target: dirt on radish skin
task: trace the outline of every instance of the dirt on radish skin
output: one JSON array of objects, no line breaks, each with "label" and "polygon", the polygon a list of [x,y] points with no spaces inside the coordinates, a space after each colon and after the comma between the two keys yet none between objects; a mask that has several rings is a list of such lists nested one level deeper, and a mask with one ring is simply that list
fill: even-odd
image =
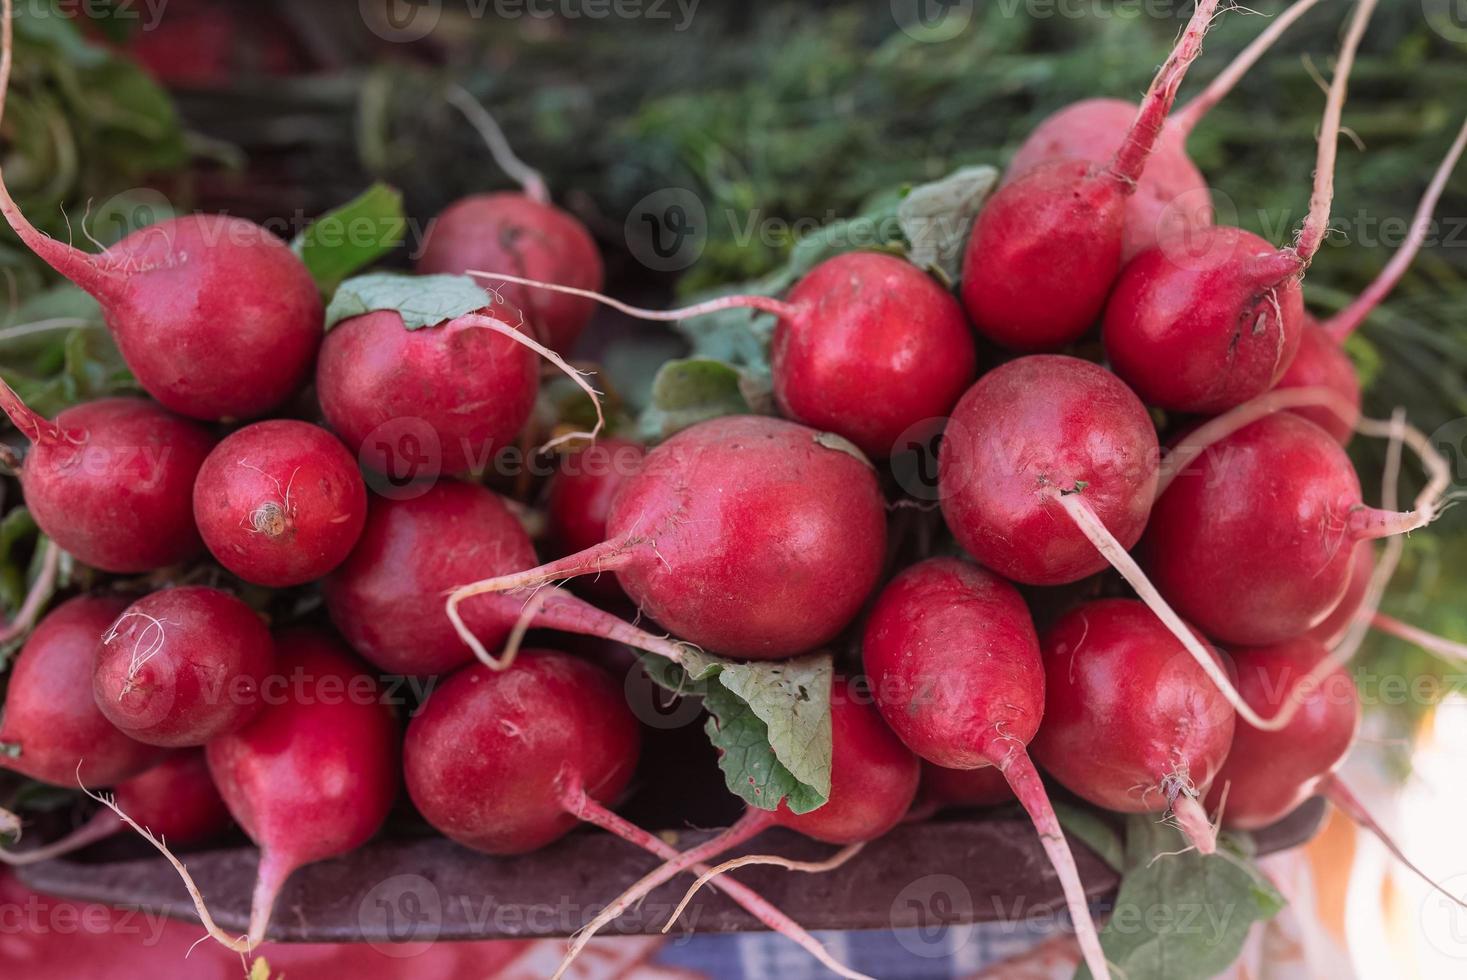
[{"label": "dirt on radish skin", "polygon": [[498,450],[513,444],[533,412],[539,381],[539,366],[534,352],[510,338],[476,323],[473,316],[490,317],[514,326],[522,321],[518,309],[498,301],[476,313],[434,326],[408,331],[399,312],[380,310],[344,320],[331,329],[322,345],[316,371],[317,391],[323,413],[330,426],[366,467],[397,480],[488,471]]},{"label": "dirt on radish skin", "polygon": [[331,571],[347,557],[361,534],[367,510],[366,488],[354,459],[333,435],[310,423],[282,419],[256,423],[234,432],[220,443],[201,466],[193,493],[193,512],[202,537],[216,559],[229,570],[252,584],[281,588],[313,581]]},{"label": "dirt on radish skin", "polygon": [[[616,491],[641,465],[647,451],[645,446],[625,439],[606,437],[589,446],[564,456],[557,471],[550,479],[546,499],[546,512],[556,556],[566,556],[594,546],[608,538],[607,520]],[[574,584],[578,591],[608,599],[625,598],[614,573],[577,579]]]},{"label": "dirt on radish skin", "polygon": [[[473,269],[499,272],[599,292],[605,283],[602,259],[590,235],[578,220],[554,205],[518,193],[500,192],[470,196],[453,203],[430,223],[416,269],[419,274],[463,274]],[[558,353],[568,355],[594,313],[595,301],[565,294],[507,286],[503,292],[505,299],[522,310],[539,338]]]},{"label": "dirt on radish skin", "polygon": [[1035,629],[1023,599],[1011,584],[985,568],[958,559],[926,560],[903,571],[883,590],[868,618],[863,639],[863,660],[877,705],[902,742],[928,763],[953,769],[978,770],[994,766],[1031,817],[1060,884],[1086,960],[1096,978],[1109,975],[1083,885],[1060,825],[1026,747],[1040,728],[1045,711],[1045,676]]},{"label": "dirt on radish skin", "polygon": [[770,358],[775,397],[784,416],[818,429],[835,432],[851,440],[870,457],[881,459],[891,454],[899,437],[920,423],[945,417],[975,376],[976,352],[972,332],[956,299],[926,273],[899,257],[873,252],[849,252],[824,261],[809,271],[786,297],[797,313],[779,318],[771,341]]},{"label": "dirt on radish skin", "polygon": [[203,542],[192,518],[191,495],[197,473],[214,444],[214,437],[200,425],[173,415],[151,402],[136,398],[108,398],[76,405],[49,422],[27,409],[9,387],[0,382],[0,406],[32,444],[18,473],[26,503],[41,530],[83,564],[114,573],[142,573],[189,560],[203,552]]},{"label": "dirt on radish skin", "polygon": [[348,853],[368,841],[384,823],[399,787],[400,727],[373,680],[334,637],[318,630],[296,629],[279,633],[277,671],[288,680],[283,699],[273,700],[242,730],[213,739],[205,748],[209,770],[232,816],[262,851],[251,913],[249,936],[252,945],[263,939],[280,886],[300,866]]},{"label": "dirt on radish skin", "polygon": [[939,464],[939,492],[945,521],[965,550],[983,564],[1012,580],[1037,585],[1057,585],[1076,581],[1109,566],[1107,560],[1057,502],[1058,495],[1077,493],[1124,548],[1134,545],[1144,531],[1158,480],[1159,451],[1154,424],[1140,400],[1111,373],[1087,361],[1056,355],[1034,355],[1013,360],[985,374],[960,400],[946,429]]},{"label": "dirt on radish skin", "polygon": [[75,787],[78,779],[87,787],[118,784],[156,765],[166,754],[163,749],[134,740],[117,729],[100,711],[91,691],[98,639],[127,607],[125,599],[99,596],[80,596],[60,604],[39,622],[18,655],[10,672],[4,713],[0,717],[0,743],[10,750],[0,757],[0,766],[52,785]]},{"label": "dirt on radish skin", "polygon": [[[1182,644],[1141,601],[1112,598],[1086,603],[1060,619],[1042,638],[1046,688],[1044,719],[1032,746],[1035,759],[1052,776],[1073,793],[1101,807],[1123,813],[1172,813],[1188,838],[1206,854],[1213,849],[1213,831],[1200,804],[1226,757],[1235,731],[1235,711]],[[1215,660],[1227,667],[1228,661],[1214,651]]]},{"label": "dirt on radish skin", "polygon": [[235,596],[206,586],[184,586],[151,593],[126,608],[99,637],[92,688],[98,709],[120,730],[141,742],[168,747],[195,746],[243,727],[262,707],[260,687],[276,662],[274,645],[262,618]]}]

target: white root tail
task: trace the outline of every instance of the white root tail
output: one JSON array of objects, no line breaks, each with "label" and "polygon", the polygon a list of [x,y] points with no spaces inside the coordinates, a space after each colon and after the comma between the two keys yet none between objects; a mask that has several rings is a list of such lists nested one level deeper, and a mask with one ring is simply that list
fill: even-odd
[{"label": "white root tail", "polygon": [[1453,641],[1377,611],[1370,616],[1369,622],[1372,627],[1381,632],[1413,644],[1441,659],[1460,666],[1467,665],[1467,643]]},{"label": "white root tail", "polygon": [[1171,811],[1178,827],[1186,838],[1204,855],[1210,855],[1216,853],[1216,827],[1208,818],[1202,805],[1194,794],[1184,791],[1176,796],[1171,805]]},{"label": "white root tail", "polygon": [[1409,859],[1390,834],[1380,825],[1338,775],[1333,773],[1321,785],[1321,793],[1353,822],[1369,832],[1405,867],[1415,874],[1436,891],[1458,906],[1467,908],[1467,902],[1448,891],[1421,868]]},{"label": "white root tail", "polygon": [[494,118],[468,91],[458,84],[450,84],[445,93],[446,100],[459,110],[485,143],[497,166],[520,185],[525,195],[538,203],[549,203],[550,195],[542,175],[517,157],[502,129]]},{"label": "white root tail", "polygon": [[570,295],[588,299],[635,318],[653,321],[674,322],[698,316],[730,309],[752,309],[782,317],[793,317],[799,314],[799,307],[774,298],[760,295],[738,295],[724,296],[679,309],[662,311],[633,306],[597,292],[585,289],[484,270],[468,270],[467,275]]},{"label": "white root tail", "polygon": [[[15,867],[26,866],[60,857],[72,853],[116,834],[125,828],[126,824],[111,810],[104,809],[95,814],[84,824],[71,833],[47,845],[20,852],[0,850],[0,863]],[[0,818],[0,832],[5,832],[4,821]],[[19,834],[19,826],[17,822],[15,833]]]},{"label": "white root tail", "polygon": [[691,900],[703,886],[718,877],[739,868],[752,865],[769,865],[781,867],[787,870],[809,873],[823,873],[838,868],[855,856],[865,847],[865,842],[858,842],[843,848],[825,861],[802,861],[790,859],[777,855],[746,855],[726,861],[712,868],[696,867],[701,876],[690,886],[661,929],[664,934],[669,932]]}]

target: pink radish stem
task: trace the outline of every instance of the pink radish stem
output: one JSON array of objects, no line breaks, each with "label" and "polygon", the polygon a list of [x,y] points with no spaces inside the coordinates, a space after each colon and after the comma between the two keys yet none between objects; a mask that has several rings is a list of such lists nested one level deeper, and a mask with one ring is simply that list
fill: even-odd
[{"label": "pink radish stem", "polygon": [[1453,144],[1439,166],[1419,204],[1408,233],[1394,256],[1374,282],[1353,302],[1323,324],[1323,328],[1338,342],[1342,342],[1355,331],[1396,286],[1419,252],[1433,223],[1433,215],[1453,171],[1467,146],[1467,121],[1464,122]]},{"label": "pink radish stem", "polygon": [[1298,0],[1294,4],[1273,18],[1268,27],[1236,56],[1232,62],[1208,84],[1204,91],[1172,114],[1168,124],[1177,128],[1184,140],[1207,113],[1226,97],[1242,78],[1290,26],[1320,0]]},{"label": "pink radish stem", "polygon": [[79,435],[65,431],[59,426],[43,417],[28,407],[8,384],[0,379],[0,408],[22,434],[33,444],[45,442],[58,442],[64,439],[79,440]]},{"label": "pink radish stem", "polygon": [[83,849],[91,844],[114,835],[126,827],[124,821],[109,809],[103,809],[92,816],[87,822],[73,832],[47,845],[18,853],[0,849],[0,862],[10,866],[25,866],[56,858]]},{"label": "pink radish stem", "polygon": [[1219,0],[1199,0],[1193,14],[1176,45],[1155,77],[1125,138],[1109,167],[1110,173],[1134,188],[1140,176],[1171,111],[1178,89],[1190,66],[1201,53],[1203,39],[1219,6]]},{"label": "pink radish stem", "polygon": [[35,623],[40,613],[53,593],[59,569],[61,551],[54,541],[47,540],[41,571],[13,620],[0,628],[0,644],[5,644],[27,633]]},{"label": "pink radish stem", "polygon": [[491,114],[462,86],[451,84],[447,90],[445,98],[460,111],[483,140],[496,164],[520,185],[526,196],[538,203],[549,203],[550,195],[542,175],[517,157],[503,131]]},{"label": "pink radish stem", "polygon": [[770,297],[758,295],[736,295],[724,296],[679,309],[659,311],[629,305],[597,292],[564,285],[534,280],[507,274],[480,270],[468,270],[468,275],[490,280],[515,284],[589,299],[638,319],[673,322],[730,309],[752,309],[782,317],[794,317],[799,315],[800,307]]},{"label": "pink radish stem", "polygon": [[1333,773],[1321,783],[1322,794],[1353,822],[1369,832],[1402,864],[1435,890],[1458,906],[1467,908],[1467,902],[1448,891],[1408,858],[1389,833],[1380,825],[1338,775]]},{"label": "pink radish stem", "polygon": [[1178,794],[1172,802],[1172,812],[1179,828],[1187,839],[1204,855],[1216,853],[1216,831],[1202,805],[1194,794],[1184,790]]},{"label": "pink radish stem", "polygon": [[263,942],[279,893],[284,883],[298,866],[293,862],[277,859],[272,852],[262,849],[258,867],[256,883],[253,893],[247,942],[252,947]]},{"label": "pink radish stem", "polygon": [[704,885],[716,878],[739,868],[752,865],[778,866],[786,870],[808,873],[823,873],[840,867],[863,850],[866,842],[862,841],[846,846],[824,861],[799,861],[776,855],[746,855],[726,861],[710,869],[700,866],[695,869],[700,871],[700,876],[689,888],[662,928],[664,934],[670,930],[691,900]]},{"label": "pink radish stem", "polygon": [[1370,616],[1370,625],[1382,632],[1414,644],[1442,659],[1458,663],[1467,663],[1467,644],[1453,641],[1404,622],[1382,613],[1376,612]]}]

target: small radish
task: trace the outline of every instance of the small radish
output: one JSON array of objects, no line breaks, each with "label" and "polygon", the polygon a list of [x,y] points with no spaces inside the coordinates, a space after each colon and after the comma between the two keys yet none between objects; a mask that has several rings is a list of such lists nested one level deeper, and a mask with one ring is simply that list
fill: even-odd
[{"label": "small radish", "polygon": [[1450,893],[1412,862],[1363,806],[1337,773],[1355,739],[1360,713],[1358,692],[1351,676],[1339,666],[1331,666],[1328,650],[1316,640],[1303,637],[1268,647],[1238,648],[1231,651],[1238,673],[1238,688],[1256,712],[1274,712],[1287,703],[1299,704],[1287,726],[1269,733],[1237,724],[1227,759],[1214,781],[1207,805],[1210,810],[1219,810],[1224,826],[1253,831],[1278,821],[1314,795],[1323,795],[1351,820],[1372,833],[1401,863],[1454,903],[1467,906],[1467,902]]},{"label": "small radish", "polygon": [[956,559],[930,559],[906,569],[884,589],[872,610],[864,633],[863,658],[877,705],[902,742],[929,764],[963,770],[997,769],[1031,817],[1062,888],[1085,959],[1097,979],[1108,976],[1105,959],[1074,860],[1027,748],[1045,715],[1045,675],[1033,622],[1022,598],[1014,587],[987,569]]},{"label": "small radish", "polygon": [[259,422],[234,432],[219,444],[201,466],[193,492],[193,513],[201,534],[211,553],[229,570],[250,583],[280,588],[319,579],[346,559],[361,533],[367,509],[366,488],[354,459],[336,438],[316,425],[283,419]]},{"label": "small radish", "polygon": [[[641,444],[618,438],[602,438],[596,443],[562,457],[558,470],[549,481],[546,508],[550,534],[557,556],[569,555],[593,546],[608,538],[607,521],[616,490],[640,467],[647,450]],[[610,599],[624,597],[614,573],[577,580],[587,593]]]},{"label": "small radish", "polygon": [[1179,41],[1155,77],[1118,150],[1103,166],[1080,160],[1054,160],[1041,164],[995,193],[981,208],[965,252],[961,291],[963,302],[977,330],[1003,347],[1027,351],[1056,349],[1076,340],[1095,324],[1121,268],[1128,199],[1133,197],[1152,150],[1164,130],[1164,124],[1186,71],[1201,51],[1202,40],[1219,5],[1217,0],[1200,0]]},{"label": "small radish", "polygon": [[972,377],[976,360],[973,338],[958,303],[925,272],[894,256],[868,252],[852,252],[834,256],[813,267],[783,301],[763,295],[726,295],[682,309],[657,311],[630,306],[597,293],[513,275],[476,270],[469,273],[485,280],[596,300],[630,316],[648,320],[675,321],[729,309],[751,309],[778,317],[770,348],[774,393],[783,413],[797,421],[841,435],[875,458],[889,456],[899,435],[945,416]]},{"label": "small radish", "polygon": [[[209,774],[202,750],[192,749],[170,754],[154,767],[117,785],[113,793],[117,805],[154,834],[176,845],[189,846],[207,841],[223,833],[230,825],[230,816]],[[28,865],[64,856],[119,833],[128,826],[111,808],[103,808],[77,830],[47,845],[20,852],[0,851],[0,862],[14,866]]]},{"label": "small radish", "polygon": [[[1213,208],[1208,182],[1186,152],[1186,142],[1196,126],[1294,22],[1319,1],[1298,0],[1283,11],[1195,99],[1168,115],[1134,193],[1126,200],[1123,261],[1156,244],[1159,237],[1212,224]],[[1105,164],[1121,147],[1139,108],[1135,103],[1120,99],[1096,98],[1076,102],[1053,113],[1037,125],[1011,159],[1003,180],[1010,183],[1046,163],[1063,159]]]},{"label": "small radish", "polygon": [[1376,0],[1360,0],[1340,52],[1321,124],[1313,195],[1296,242],[1279,250],[1257,236],[1237,228],[1208,226],[1168,240],[1137,255],[1123,270],[1106,304],[1103,328],[1105,351],[1114,370],[1149,404],[1173,411],[1213,414],[1236,406],[1274,387],[1296,355],[1305,318],[1300,283],[1328,231],[1336,154],[1348,79],[1355,54]]},{"label": "small radish", "polygon": [[[483,137],[500,168],[521,183],[523,191],[471,195],[453,203],[429,224],[417,265],[418,273],[462,274],[477,269],[516,275],[598,292],[604,285],[604,267],[594,241],[582,222],[552,204],[542,176],[515,158],[500,128],[484,108],[465,90],[454,85],[447,96]],[[554,351],[568,355],[593,315],[594,303],[586,298],[540,291],[515,291],[510,297],[523,309],[537,337]]]},{"label": "small radish", "polygon": [[776,810],[751,809],[725,832],[687,851],[648,874],[616,898],[576,936],[554,977],[560,978],[589,940],[601,929],[658,886],[697,865],[747,841],[770,827],[781,826],[828,844],[851,845],[879,838],[899,823],[911,808],[921,775],[918,760],[889,729],[856,682],[837,677],[831,693],[832,755],[830,794],[826,804],[804,814],[793,814],[782,800]]},{"label": "small radish", "polygon": [[652,619],[682,639],[715,652],[746,659],[775,660],[811,650],[832,639],[851,622],[876,583],[885,554],[885,505],[870,464],[844,440],[791,422],[756,416],[720,417],[685,429],[649,452],[640,470],[625,481],[612,503],[606,541],[580,552],[527,570],[463,585],[450,595],[447,608],[465,642],[483,651],[460,613],[461,604],[472,597],[519,590],[578,575],[614,572],[628,595]]},{"label": "small radish", "polygon": [[1361,395],[1360,382],[1353,363],[1343,349],[1344,342],[1386,298],[1401,279],[1421,248],[1432,226],[1432,216],[1453,170],[1467,147],[1467,123],[1463,124],[1420,201],[1408,233],[1394,256],[1377,278],[1355,301],[1322,324],[1306,316],[1299,351],[1275,387],[1280,388],[1329,388],[1354,407],[1354,413],[1345,419],[1325,408],[1298,408],[1292,410],[1318,424],[1343,444],[1348,442],[1360,413]]},{"label": "small radish", "polygon": [[875,252],[849,252],[816,265],[791,291],[786,301],[803,314],[779,319],[771,342],[770,361],[776,400],[783,415],[805,424],[844,435],[873,459],[890,456],[899,437],[920,422],[944,418],[975,376],[976,352],[972,332],[956,299],[927,274],[902,258]]},{"label": "small radish", "polygon": [[32,444],[19,472],[24,498],[40,529],[80,562],[113,573],[143,573],[191,559],[204,551],[190,505],[195,478],[215,439],[196,423],[175,416],[151,402],[136,398],[106,398],[62,410],[54,421],[46,421],[23,404],[12,389],[0,381],[0,406]]},{"label": "small radish", "polygon": [[[148,393],[170,410],[202,420],[232,420],[261,416],[289,398],[305,382],[321,339],[323,309],[318,289],[304,263],[283,241],[258,224],[228,215],[192,215],[169,219],[131,233],[99,255],[92,255],[43,234],[21,213],[0,176],[0,211],[21,240],[49,266],[100,301],[108,326],[130,370]],[[0,112],[4,105],[12,59],[12,0],[3,0],[3,55],[0,59]]]},{"label": "small radish", "polygon": [[1076,581],[1107,567],[1107,557],[1098,550],[1090,531],[1071,517],[1074,507],[1086,507],[1125,549],[1136,543],[1146,526],[1158,478],[1159,448],[1152,420],[1138,398],[1110,372],[1086,361],[1058,355],[1033,355],[1013,360],[985,374],[960,400],[946,429],[939,457],[939,494],[946,523],[965,550],[984,565],[1017,582],[1051,586]]},{"label": "small radish", "polygon": [[317,365],[317,392],[326,421],[366,467],[394,478],[434,477],[438,474],[485,473],[498,450],[513,443],[534,409],[540,374],[532,349],[488,325],[519,323],[519,312],[496,298],[482,311],[410,331],[397,311],[379,310],[343,320],[326,333]]},{"label": "small radish", "polygon": [[[1040,766],[1073,793],[1099,806],[1125,813],[1170,812],[1186,836],[1202,853],[1212,853],[1216,836],[1201,803],[1228,753],[1236,722],[1232,707],[1183,646],[1146,605],[1130,599],[1090,601],[1062,617],[1042,638],[1046,690],[1044,718],[1031,748]],[[1228,663],[1214,651],[1215,663]]]},{"label": "small radish", "polygon": [[[583,660],[550,650],[524,650],[511,668],[496,673],[477,663],[458,671],[437,687],[410,722],[403,748],[405,783],[416,807],[435,828],[466,847],[493,854],[517,854],[546,846],[585,820],[669,861],[683,856],[660,839],[634,826],[606,808],[622,794],[635,770],[640,739],[638,726],[618,685],[606,671]],[[836,971],[849,976],[814,939],[746,887],[727,879],[720,887],[769,928],[793,939]]]},{"label": "small radish", "polygon": [[56,786],[102,786],[120,783],[154,766],[165,754],[162,749],[136,741],[118,730],[100,711],[92,695],[92,680],[98,640],[128,605],[123,599],[99,596],[80,596],[61,604],[39,622],[11,667],[3,714],[0,718],[0,767]]},{"label": "small radish", "polygon": [[151,593],[126,608],[100,637],[91,685],[100,712],[127,735],[148,744],[172,747],[198,745],[244,726],[261,707],[260,687],[274,664],[274,646],[264,622],[249,606],[225,592],[204,586],[184,586]]}]

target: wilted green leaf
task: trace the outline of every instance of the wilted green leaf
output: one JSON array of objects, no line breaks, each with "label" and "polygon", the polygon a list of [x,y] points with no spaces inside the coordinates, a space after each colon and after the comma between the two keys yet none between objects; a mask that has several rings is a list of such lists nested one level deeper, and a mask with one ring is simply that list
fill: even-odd
[{"label": "wilted green leaf", "polygon": [[431,327],[483,308],[491,303],[489,292],[466,276],[440,274],[419,276],[390,273],[373,273],[349,279],[341,284],[327,306],[325,324],[328,330],[344,319],[375,311],[390,310],[398,312],[409,330]]}]

